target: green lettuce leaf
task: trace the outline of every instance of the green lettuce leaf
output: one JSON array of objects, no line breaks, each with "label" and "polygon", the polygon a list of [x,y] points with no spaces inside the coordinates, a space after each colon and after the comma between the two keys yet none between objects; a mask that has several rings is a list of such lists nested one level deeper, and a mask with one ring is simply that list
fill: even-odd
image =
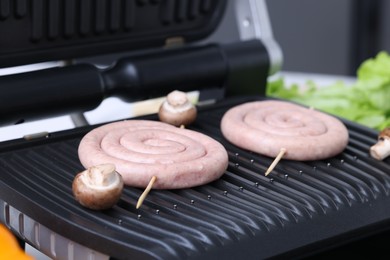
[{"label": "green lettuce leaf", "polygon": [[308,81],[303,88],[295,84],[287,87],[282,76],[267,83],[267,96],[282,98],[303,104],[347,119],[375,129],[380,130],[390,125],[390,55],[386,52],[382,51],[375,57],[364,61],[359,67],[357,71],[357,79],[355,83],[351,85],[338,81],[328,86],[319,87],[314,81]]}]

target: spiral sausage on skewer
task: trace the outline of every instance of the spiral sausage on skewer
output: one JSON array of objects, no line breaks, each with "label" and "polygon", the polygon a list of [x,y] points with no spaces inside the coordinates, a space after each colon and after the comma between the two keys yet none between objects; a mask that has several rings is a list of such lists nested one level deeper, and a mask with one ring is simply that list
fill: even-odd
[{"label": "spiral sausage on skewer", "polygon": [[80,143],[78,151],[80,161],[85,168],[104,163],[111,163],[115,165],[117,170],[122,176],[125,185],[145,188],[152,177],[156,175],[157,181],[152,188],[159,189],[172,189],[192,187],[210,182],[220,177],[227,168],[228,158],[225,148],[215,140],[203,134],[187,129],[182,129],[160,122],[145,120],[129,120],[104,125],[93,130],[84,136]]},{"label": "spiral sausage on skewer", "polygon": [[321,112],[306,108],[289,102],[269,100],[270,101],[259,101],[251,102],[236,106],[226,112],[221,121],[221,131],[227,140],[239,147],[271,157],[276,157],[282,148],[286,148],[287,152],[283,158],[295,160],[316,160],[328,158],[338,154],[344,150],[348,142],[348,131],[342,122],[336,118]]}]

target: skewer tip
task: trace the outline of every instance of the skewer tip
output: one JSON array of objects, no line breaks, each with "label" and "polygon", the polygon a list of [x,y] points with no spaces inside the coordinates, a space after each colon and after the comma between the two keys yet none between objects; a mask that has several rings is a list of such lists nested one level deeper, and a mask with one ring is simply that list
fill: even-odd
[{"label": "skewer tip", "polygon": [[136,209],[138,209],[142,206],[143,202],[148,194],[152,188],[154,184],[157,179],[156,175],[155,177],[154,175],[149,182],[147,186],[144,191],[139,198],[136,205]]},{"label": "skewer tip", "polygon": [[269,167],[265,173],[265,176],[269,175],[270,172],[274,169],[277,164],[282,158],[287,151],[287,149],[285,148],[281,148],[279,153],[272,163]]}]

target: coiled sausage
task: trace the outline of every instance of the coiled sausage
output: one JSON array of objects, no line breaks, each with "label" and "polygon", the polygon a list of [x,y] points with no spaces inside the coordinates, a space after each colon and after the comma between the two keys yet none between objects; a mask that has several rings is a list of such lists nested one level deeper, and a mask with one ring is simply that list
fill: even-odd
[{"label": "coiled sausage", "polygon": [[85,168],[100,164],[111,163],[115,165],[117,171],[122,175],[125,185],[145,188],[152,177],[156,175],[157,181],[152,188],[159,189],[174,189],[192,187],[207,183],[219,178],[227,168],[228,158],[225,148],[217,141],[201,133],[187,129],[183,129],[160,122],[147,120],[127,120],[103,125],[91,131],[84,136],[79,144],[78,153],[80,161]]},{"label": "coiled sausage", "polygon": [[324,159],[336,155],[344,150],[348,142],[348,131],[344,124],[336,118],[322,112],[311,109],[285,101],[271,100],[265,101],[257,101],[245,103],[232,108],[225,113],[221,122],[221,130],[225,138],[232,143],[239,147],[271,157],[276,157],[282,148],[286,148],[287,152],[284,157],[285,159],[300,160],[304,161]]}]

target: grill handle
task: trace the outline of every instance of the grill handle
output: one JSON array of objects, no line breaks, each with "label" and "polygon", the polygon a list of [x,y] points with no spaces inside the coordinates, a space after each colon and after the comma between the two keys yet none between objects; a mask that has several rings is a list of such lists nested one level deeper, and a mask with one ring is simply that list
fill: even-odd
[{"label": "grill handle", "polygon": [[155,53],[124,58],[119,60],[113,68],[107,70],[102,73],[105,83],[106,94],[109,96],[118,96],[127,101],[143,100],[155,97],[163,96],[176,89],[183,91],[188,91],[206,89],[212,87],[223,88],[228,69],[225,60],[218,45],[209,45],[201,47],[189,47],[167,50]]},{"label": "grill handle", "polygon": [[92,65],[84,64],[79,64],[66,67],[53,68],[24,73],[9,75],[0,77],[0,125],[21,123],[29,120],[67,114],[73,112],[90,110],[96,107],[101,103],[104,94],[103,81],[102,77],[98,69]]},{"label": "grill handle", "polygon": [[215,88],[223,88],[228,95],[234,93],[236,89],[240,89],[240,94],[247,94],[251,91],[264,95],[264,85],[269,67],[266,50],[259,39],[245,42],[222,45],[210,45],[198,47],[185,47],[123,58],[110,68],[102,70],[90,64],[78,64],[69,66],[4,76],[0,77],[0,125],[13,124],[29,120],[80,112],[91,110],[97,107],[106,96],[117,96],[127,101],[134,101],[163,96],[175,89],[187,91]]}]

